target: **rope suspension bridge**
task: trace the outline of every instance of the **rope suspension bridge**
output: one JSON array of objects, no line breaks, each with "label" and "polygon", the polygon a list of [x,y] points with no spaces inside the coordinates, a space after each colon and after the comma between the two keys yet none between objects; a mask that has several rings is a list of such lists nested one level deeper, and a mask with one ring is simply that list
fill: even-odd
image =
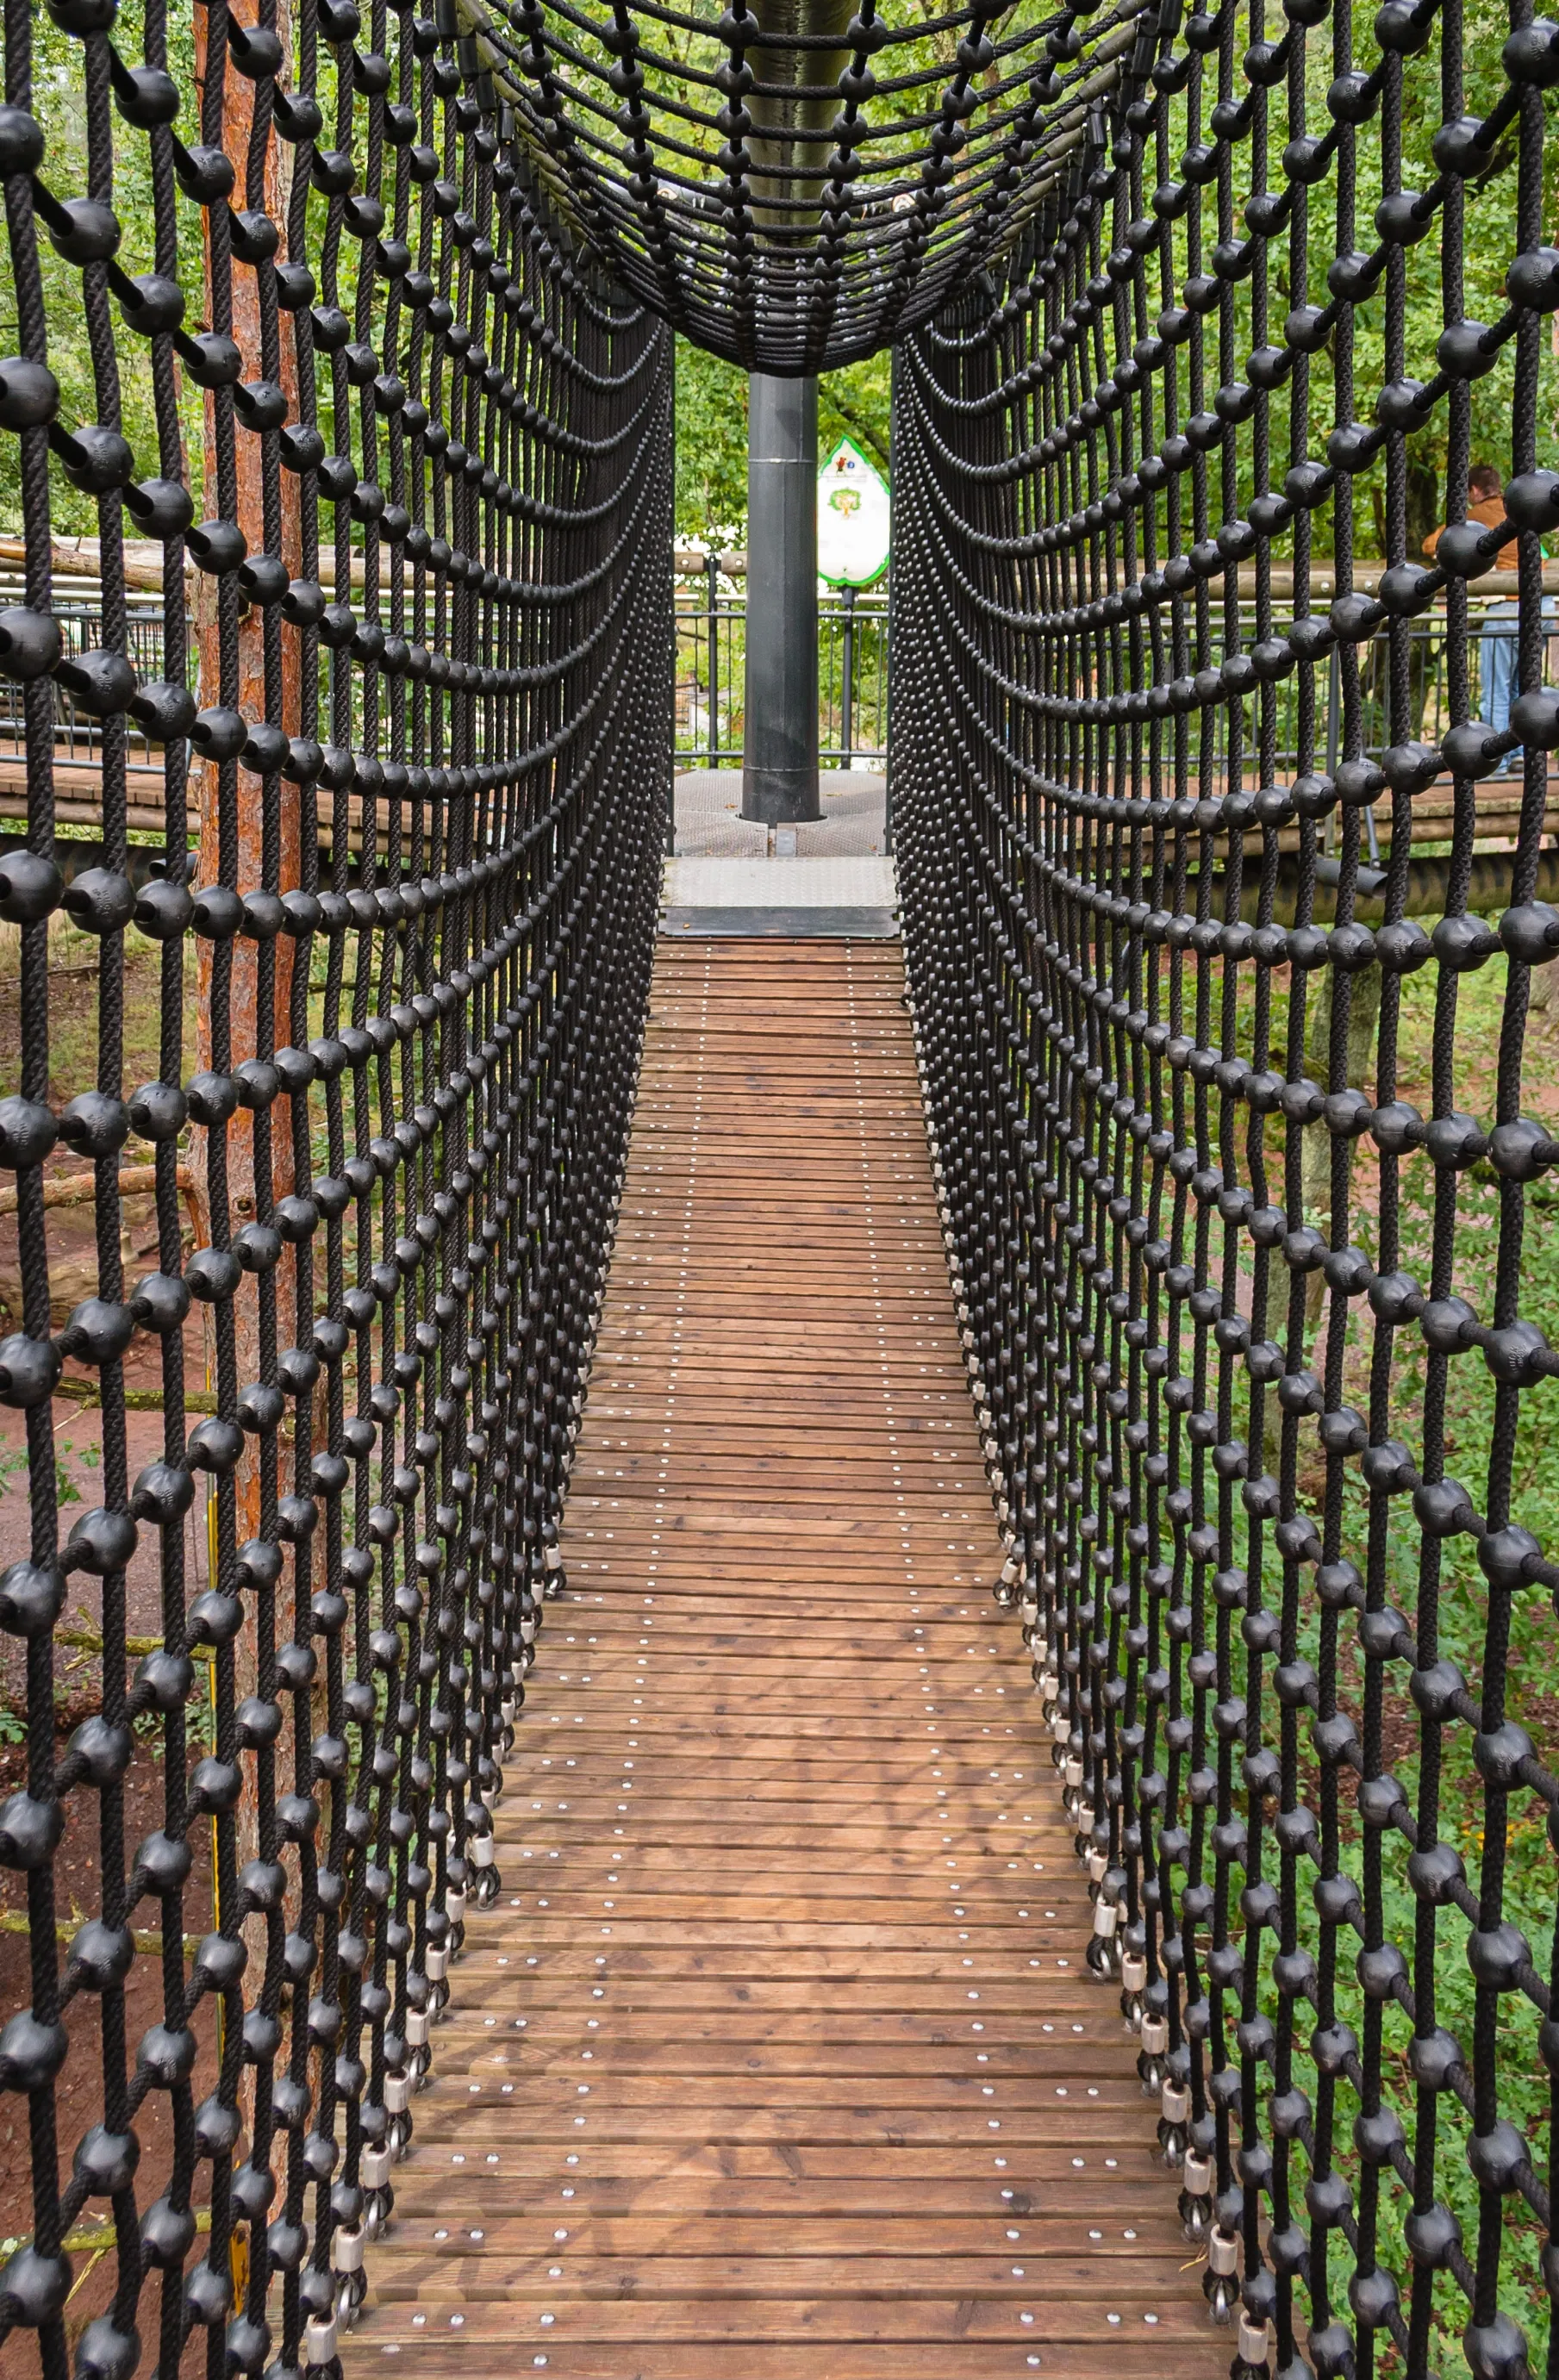
[{"label": "rope suspension bridge", "polygon": [[[26,558],[0,638],[25,725],[26,827],[0,847],[0,908],[19,967],[0,1143],[19,1281],[0,1380],[27,1455],[27,1543],[0,1575],[0,1632],[20,1742],[0,1840],[19,1985],[0,2029],[0,2095],[25,2153],[0,2285],[5,2355],[53,2380],[360,2373],[387,2354],[606,2380],[822,2380],[1155,2370],[1525,2380],[1553,2345],[1553,1654],[1545,1190],[1559,1128],[1533,1090],[1553,962],[1543,539],[1559,522],[1542,403],[1559,252],[1544,244],[1559,26],[1455,0],[971,6],[912,19],[822,1],[398,4],[6,0],[3,171],[17,354],[0,363],[0,472]],[[780,379],[894,348],[890,767],[903,941],[658,938],[672,765],[673,333]],[[59,1098],[50,940],[63,919],[98,955],[91,1087]],[[55,703],[96,722],[102,843],[85,867],[55,834]],[[55,532],[95,515],[103,645],[65,644],[53,608]],[[100,1503],[61,1512],[64,1391],[100,1409]],[[62,1315],[50,1257],[64,1200],[86,1196],[97,1278]],[[1469,674],[1468,599],[1496,590],[1510,653],[1504,715]],[[161,747],[162,847],[129,841],[127,736]],[[1409,639],[1444,620],[1444,715],[1414,699]],[[1444,526],[1427,552],[1408,501],[1430,447],[1444,463]],[[125,600],[161,551],[161,675]],[[154,1196],[151,1269],[125,1259],[128,1174]],[[1493,499],[1469,484],[1493,389],[1505,456]],[[126,1022],[131,965],[154,972],[154,1062]],[[61,1648],[86,1661],[93,1707],[58,1726]]]}]

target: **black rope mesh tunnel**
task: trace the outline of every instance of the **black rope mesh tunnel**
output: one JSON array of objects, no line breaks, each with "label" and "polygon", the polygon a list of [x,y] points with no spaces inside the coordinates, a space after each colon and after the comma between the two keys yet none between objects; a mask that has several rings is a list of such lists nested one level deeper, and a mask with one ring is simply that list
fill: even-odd
[{"label": "black rope mesh tunnel", "polygon": [[[549,1584],[610,1242],[648,992],[671,760],[671,325],[757,369],[808,371],[895,342],[891,763],[912,1002],[951,1266],[1007,1567],[1097,1911],[1090,1964],[1119,1985],[1214,2318],[1237,2321],[1236,2372],[1523,2374],[1549,2323],[1554,1779],[1510,1708],[1521,1662],[1551,1663],[1554,1554],[1542,1538],[1546,1177],[1559,1141],[1522,1111],[1532,1000],[1559,948],[1543,826],[1559,701],[1546,690],[1542,533],[1559,524],[1559,480],[1539,466],[1543,317],[1559,304],[1559,253],[1542,245],[1546,91],[1559,84],[1559,31],[1517,0],[1493,36],[1455,0],[1338,7],[974,9],[890,27],[871,4],[803,37],[743,0],[718,18],[627,0],[599,19],[555,0],[420,18],[375,0],[197,9],[195,90],[180,89],[165,0],[143,0],[139,59],[110,0],[48,0],[85,128],[86,189],[67,197],[33,107],[38,24],[8,0],[1,144],[18,356],[0,365],[0,412],[26,540],[24,600],[0,613],[0,664],[25,705],[28,832],[0,856],[0,912],[20,941],[18,1090],[0,1103],[0,1162],[13,1174],[23,1313],[0,1349],[0,1397],[26,1417],[32,1548],[0,1577],[0,1621],[25,1676],[25,1781],[0,1811],[0,1860],[25,1890],[32,2005],[0,2031],[0,2091],[28,2104],[32,2228],[0,2273],[0,2327],[34,2330],[49,2378],[173,2372],[202,2328],[209,2374],[332,2370],[470,1912],[496,1897],[492,1818]],[[49,918],[61,909],[100,946],[95,1089],[51,1100]],[[96,505],[103,649],[66,653],[52,613],[50,513],[68,489]],[[98,724],[103,844],[65,880],[53,793],[56,686]],[[61,1522],[51,1412],[67,1361],[102,1402],[102,1507]],[[50,1209],[69,1159],[91,1168],[97,1293],[52,1314]],[[1514,545],[1510,724],[1480,711],[1468,604]],[[1511,170],[1499,319],[1466,320],[1468,190]],[[55,1690],[67,1593],[90,1596],[102,1709],[59,1742]],[[161,946],[159,1079],[125,1073],[125,939]],[[94,419],[51,371],[43,262],[77,273]],[[161,548],[163,677],[129,666],[126,539]],[[127,828],[128,728],[163,746],[166,835],[151,871]],[[1475,382],[1509,391],[1504,499],[1468,517]],[[130,1476],[125,1367],[139,1333],[160,1349],[163,1451]],[[133,1136],[155,1181],[157,1269],[137,1281],[122,1261],[122,1153]],[[1448,528],[1427,560],[1407,528],[1414,439],[1443,433]],[[78,1926],[57,1888],[62,1837],[90,1809],[101,1900]],[[1447,712],[1427,722],[1408,656],[1424,622],[1443,624]],[[82,2325],[67,2314],[82,2240],[113,2256],[112,2301]],[[159,1751],[160,1823],[130,1840],[126,1785],[142,1740]],[[1480,855],[1480,779],[1513,780],[1514,848]],[[128,1574],[155,1549],[161,1633],[130,1649]],[[158,1963],[161,2018],[132,2041],[125,2012],[137,1958]],[[62,2134],[56,2091],[98,2058],[94,2121]],[[1356,487],[1379,490],[1383,558],[1356,569]],[[152,203],[128,237],[113,208],[133,149]],[[1415,120],[1438,124],[1423,188],[1404,181]],[[1440,854],[1412,856],[1431,794],[1446,811]],[[190,1555],[202,1474],[210,1554]]]}]

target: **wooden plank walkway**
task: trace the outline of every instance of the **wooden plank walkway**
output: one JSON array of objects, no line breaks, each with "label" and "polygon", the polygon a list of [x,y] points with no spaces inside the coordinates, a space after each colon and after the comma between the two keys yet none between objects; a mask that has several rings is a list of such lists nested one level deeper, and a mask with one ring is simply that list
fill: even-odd
[{"label": "wooden plank walkway", "polygon": [[988,1591],[1001,1560],[947,1288],[895,946],[716,942],[663,946],[615,1259],[566,1524],[567,1593],[550,1608],[497,1826],[505,1893],[469,1930],[388,2233],[369,2250],[365,2318],[341,2344],[350,2380],[396,2352],[469,2375],[546,2369],[553,2380],[956,2380],[1224,2374],[1233,2340],[1211,2328],[1114,1988],[1088,1976],[1089,1910],[1015,1622],[996,1614]]}]

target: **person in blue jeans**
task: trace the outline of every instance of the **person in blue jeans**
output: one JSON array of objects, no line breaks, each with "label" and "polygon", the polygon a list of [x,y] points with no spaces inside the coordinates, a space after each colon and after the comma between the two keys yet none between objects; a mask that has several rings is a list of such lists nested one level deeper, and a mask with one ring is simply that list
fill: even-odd
[{"label": "person in blue jeans", "polygon": [[[1484,613],[1480,639],[1480,715],[1497,734],[1508,731],[1512,708],[1518,690],[1518,602],[1514,599],[1503,599],[1490,605]],[[1559,629],[1559,597],[1545,595],[1542,605],[1542,621],[1545,636],[1551,638]],[[1515,774],[1523,747],[1503,756],[1491,773],[1502,777]]]},{"label": "person in blue jeans", "polygon": [[[1518,686],[1518,638],[1519,603],[1512,597],[1489,603],[1482,615],[1480,641],[1480,715],[1497,735],[1507,732]],[[1468,518],[1488,528],[1495,527],[1505,517],[1500,472],[1481,463],[1469,471]],[[1548,636],[1559,631],[1559,598],[1545,596],[1542,607],[1543,625]],[[1503,571],[1515,571],[1518,558],[1517,541],[1512,537],[1500,551],[1494,566]],[[1505,778],[1516,771],[1520,748],[1503,756],[1491,774]],[[1436,529],[1424,540],[1424,552],[1432,556],[1443,531]]]}]

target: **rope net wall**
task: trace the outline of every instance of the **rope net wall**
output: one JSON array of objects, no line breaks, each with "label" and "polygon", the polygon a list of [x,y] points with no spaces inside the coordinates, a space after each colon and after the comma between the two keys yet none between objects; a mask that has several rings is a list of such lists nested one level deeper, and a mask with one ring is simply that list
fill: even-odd
[{"label": "rope net wall", "polygon": [[738,0],[722,14],[616,0],[609,16],[530,0],[501,7],[474,0],[465,13],[469,55],[511,99],[554,202],[634,292],[700,345],[757,370],[810,374],[872,353],[931,315],[991,258],[1012,246],[1136,38],[1137,0],[1092,10],[973,0],[972,6],[893,20],[867,0],[851,15],[845,0]]},{"label": "rope net wall", "polygon": [[[1555,1546],[1536,1533],[1553,1478],[1545,1180],[1559,1142],[1523,1109],[1543,1051],[1534,1005],[1559,945],[1541,837],[1559,704],[1545,687],[1541,536],[1557,516],[1559,478],[1539,467],[1539,380],[1559,258],[1541,243],[1545,98],[1559,71],[1559,30],[1519,9],[1474,38],[1459,5],[1179,13],[1168,0],[1001,283],[975,285],[896,358],[892,782],[921,1065],[972,1383],[1011,1555],[998,1597],[1021,1606],[1063,1787],[1097,1891],[1091,1964],[1119,1976],[1213,2313],[1238,2324],[1235,2373],[1455,2370],[1516,2380],[1548,2326],[1553,2134],[1555,1780],[1516,1713],[1552,1670]],[[1516,676],[1508,726],[1478,708],[1468,678],[1468,593],[1500,563]],[[1422,438],[1443,440],[1449,524],[1429,561],[1407,533],[1408,477]],[[1499,373],[1503,492],[1468,516],[1476,382]],[[1436,616],[1449,643],[1449,715],[1426,722],[1408,699],[1407,639]],[[1519,836],[1478,857],[1481,777],[1512,772]],[[1508,176],[1496,258],[1471,251],[1468,213],[1497,155]],[[1414,818],[1432,789],[1446,812],[1438,856],[1413,856]],[[1475,271],[1501,292],[1490,324],[1464,318]],[[1355,570],[1373,487],[1385,555]],[[1276,768],[1281,704],[1298,744],[1294,776]]]},{"label": "rope net wall", "polygon": [[[24,845],[0,853],[0,913],[19,934],[19,1088],[0,1104],[0,1162],[14,1172],[24,1312],[0,1348],[0,1398],[25,1414],[32,1546],[0,1576],[0,1621],[25,1663],[25,1779],[0,1810],[0,1863],[24,1884],[32,2003],[0,2032],[0,2087],[29,2123],[34,2228],[0,2274],[0,2331],[33,2330],[46,2374],[64,2375],[73,2255],[107,2250],[110,2289],[73,2345],[76,2373],[124,2380],[146,2350],[171,2375],[202,2330],[207,2372],[334,2367],[336,2314],[351,2315],[468,1909],[497,1893],[491,1813],[548,1588],[623,1157],[652,948],[672,730],[670,340],[550,223],[512,124],[432,23],[351,0],[305,0],[286,52],[278,10],[198,12],[195,102],[170,75],[168,12],[147,0],[140,59],[105,0],[60,0],[48,29],[9,6],[0,144],[21,354],[0,365],[0,419],[14,443],[27,539],[26,601],[0,614],[0,666],[24,685],[30,816]],[[50,922],[62,905],[100,955],[94,1087],[51,1105]],[[54,681],[100,722],[103,846],[63,889],[52,808]],[[63,658],[51,608],[51,504],[73,489],[96,499],[104,649]],[[102,1504],[61,1524],[50,1399],[67,1362],[101,1401]],[[62,197],[33,104],[33,42],[47,30],[84,115],[88,189]],[[73,419],[50,366],[43,238],[74,273],[96,418]],[[139,680],[126,656],[126,532],[160,541],[166,622],[161,680]],[[84,1163],[96,1235],[96,1293],[51,1322],[51,1237]],[[56,1744],[55,1641],[67,1596],[86,1597],[102,1707]],[[125,1074],[126,932],[161,953],[158,1079]],[[164,746],[165,846],[126,841],[127,722]],[[121,1261],[121,1158],[135,1139],[155,1183],[156,1266],[137,1280]],[[161,1451],[130,1475],[125,1366],[150,1342],[159,1352]],[[114,194],[140,175],[152,190],[151,271],[125,272]],[[79,1923],[55,1883],[67,1829],[102,1895]],[[155,451],[132,452],[121,411],[151,377]],[[128,1576],[161,1612],[151,1645],[128,1640]],[[155,1825],[128,1838],[126,1792],[151,1775]],[[198,864],[185,832],[190,767],[204,821]],[[187,613],[200,634],[199,707],[187,667]]]}]

